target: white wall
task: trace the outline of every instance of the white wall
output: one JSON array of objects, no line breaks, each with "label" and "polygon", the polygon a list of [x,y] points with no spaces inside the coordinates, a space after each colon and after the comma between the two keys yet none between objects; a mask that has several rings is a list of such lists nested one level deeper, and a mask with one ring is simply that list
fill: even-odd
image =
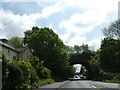
[{"label": "white wall", "polygon": [[13,61],[15,58],[16,56],[16,61],[18,57],[17,56],[17,52],[9,48],[2,46],[2,50],[6,57],[6,59],[9,59],[7,60]]}]

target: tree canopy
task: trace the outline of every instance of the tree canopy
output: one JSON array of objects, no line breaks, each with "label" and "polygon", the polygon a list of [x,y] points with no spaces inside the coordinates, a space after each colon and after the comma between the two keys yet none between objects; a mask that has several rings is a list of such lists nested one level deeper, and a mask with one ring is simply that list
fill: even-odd
[{"label": "tree canopy", "polygon": [[66,46],[66,48],[67,52],[72,54],[75,53],[82,53],[83,52],[90,53],[90,52],[88,44],[81,44],[83,45],[78,46],[80,45],[74,45],[74,47],[70,46]]},{"label": "tree canopy", "polygon": [[119,69],[120,61],[119,57],[120,55],[120,48],[118,48],[119,45],[118,40],[117,40],[110,38],[104,38],[101,43],[100,52],[100,62],[102,69],[108,72],[120,72],[120,67]]},{"label": "tree canopy", "polygon": [[17,37],[13,37],[8,40],[8,44],[14,47],[15,48],[19,48],[23,47],[23,38]]},{"label": "tree canopy", "polygon": [[120,63],[120,58],[119,60],[120,52],[120,21],[119,19],[109,25],[107,28],[104,28],[103,33],[105,36],[106,37],[102,40],[100,50],[100,60],[101,66],[105,71],[112,72],[116,72],[120,71],[119,67]]},{"label": "tree canopy", "polygon": [[55,76],[64,77],[66,77],[67,74],[65,74],[71,71],[69,70],[70,66],[68,60],[68,55],[66,51],[65,46],[64,44],[58,36],[53,30],[46,27],[42,28],[37,27],[33,27],[32,30],[29,30],[25,32],[24,43],[29,47],[33,54],[40,58],[40,60],[43,60],[44,62],[44,66],[50,69]]},{"label": "tree canopy", "polygon": [[112,23],[106,28],[103,29],[103,34],[107,37],[109,37],[120,40],[120,20],[118,18],[118,20]]}]

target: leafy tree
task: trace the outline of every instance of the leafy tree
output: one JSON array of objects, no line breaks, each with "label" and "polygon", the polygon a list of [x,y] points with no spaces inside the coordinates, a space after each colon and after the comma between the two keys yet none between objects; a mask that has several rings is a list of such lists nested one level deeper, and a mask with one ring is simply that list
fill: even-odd
[{"label": "leafy tree", "polygon": [[106,37],[109,37],[120,40],[120,20],[118,18],[118,20],[110,24],[108,28],[104,28],[103,32]]},{"label": "leafy tree", "polygon": [[41,63],[38,57],[31,55],[30,57],[30,61],[31,65],[35,68],[36,71],[38,67],[41,67],[40,63]]},{"label": "leafy tree", "polygon": [[64,77],[66,73],[65,74],[65,70],[69,65],[69,64],[67,60],[68,60],[68,55],[65,49],[65,46],[61,40],[55,32],[52,31],[54,30],[44,27],[46,28],[43,28],[33,27],[32,30],[29,30],[25,32],[25,36],[24,41],[26,45],[30,48],[34,56],[35,55],[40,58],[39,59],[44,61],[44,66],[50,69],[51,70],[53,75],[58,76],[63,78]]},{"label": "leafy tree", "polygon": [[100,71],[101,71],[100,67],[99,56],[99,51],[92,52],[94,55],[90,61],[89,59],[89,64],[91,68],[91,71],[93,80],[101,80],[101,75]]},{"label": "leafy tree", "polygon": [[19,48],[23,47],[23,38],[17,37],[13,37],[8,40],[8,44],[14,47],[15,48]]},{"label": "leafy tree", "polygon": [[78,53],[85,52],[89,53],[90,52],[89,47],[87,44],[85,46],[84,44],[80,46],[76,45],[74,47],[75,52]]},{"label": "leafy tree", "polygon": [[32,66],[33,66],[37,73],[39,78],[42,79],[46,79],[51,78],[51,71],[47,68],[43,66],[43,61],[40,61],[38,57],[31,55],[30,62]]},{"label": "leafy tree", "polygon": [[104,38],[101,43],[100,52],[100,64],[103,70],[107,71],[108,72],[120,72],[120,67],[119,69],[120,61],[119,57],[120,55],[120,50],[118,40],[117,40],[110,38]]},{"label": "leafy tree", "polygon": [[81,51],[81,47],[77,45],[74,45],[74,49],[76,53],[80,53]]},{"label": "leafy tree", "polygon": [[70,46],[66,46],[66,52],[67,50],[68,54],[71,54],[75,52],[74,47]]}]

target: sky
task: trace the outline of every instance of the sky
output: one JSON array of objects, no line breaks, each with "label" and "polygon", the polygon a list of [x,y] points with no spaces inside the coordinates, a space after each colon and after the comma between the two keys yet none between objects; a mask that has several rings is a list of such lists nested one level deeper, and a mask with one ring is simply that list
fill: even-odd
[{"label": "sky", "polygon": [[72,66],[77,70],[74,72],[79,73],[80,73],[81,69],[82,64],[81,66],[81,64],[76,64]]},{"label": "sky", "polygon": [[4,0],[0,1],[0,38],[6,38],[8,39],[14,36],[23,37],[24,37],[24,33],[26,30],[30,30],[34,26],[39,26],[40,28],[47,27],[48,27],[54,30],[54,32],[58,34],[62,41],[67,45],[72,46],[77,45],[88,44],[91,48],[92,49],[99,49],[101,41],[104,37],[102,32],[103,28],[107,27],[109,26],[111,22],[113,22],[118,19],[118,1],[120,0]]}]

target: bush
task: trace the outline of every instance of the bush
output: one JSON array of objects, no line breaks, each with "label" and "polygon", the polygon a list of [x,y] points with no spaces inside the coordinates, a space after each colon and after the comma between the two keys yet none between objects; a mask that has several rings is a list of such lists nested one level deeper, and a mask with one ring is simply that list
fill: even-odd
[{"label": "bush", "polygon": [[40,61],[38,57],[31,55],[30,58],[30,64],[33,65],[31,66],[35,68],[36,71],[37,69],[40,65]]},{"label": "bush", "polygon": [[31,73],[31,84],[33,87],[38,85],[38,83],[39,79],[37,74],[34,68],[32,68]]},{"label": "bush", "polygon": [[27,89],[31,87],[33,83],[37,82],[38,78],[36,72],[35,71],[29,62],[23,61],[16,61],[12,62],[9,62],[14,65],[18,65],[21,69],[23,72],[23,77],[24,75],[23,82],[22,88],[26,88]]},{"label": "bush", "polygon": [[37,70],[38,75],[40,79],[47,79],[51,78],[51,72],[48,68],[44,67],[39,67]]},{"label": "bush", "polygon": [[41,62],[38,57],[34,56],[31,55],[30,62],[32,66],[33,66],[37,73],[40,79],[46,79],[51,78],[51,71],[47,68],[43,66],[43,62],[44,63],[41,59]]},{"label": "bush", "polygon": [[94,54],[94,58],[93,56],[89,62],[90,68],[91,66],[92,79],[95,80],[100,80],[101,78],[100,71],[101,69],[100,68],[99,55],[99,51],[95,52],[93,52]]},{"label": "bush", "polygon": [[8,78],[7,76],[6,81],[3,87],[3,90],[7,90],[8,88],[11,89],[9,88],[16,90],[14,89],[21,88],[20,86],[23,84],[23,80],[24,76],[23,78],[23,73],[21,69],[21,67],[20,69],[17,65],[9,64],[7,65],[8,71]]},{"label": "bush", "polygon": [[7,67],[8,59],[7,61],[4,54],[1,54],[2,58],[1,56],[2,60],[2,83],[3,87],[6,81],[7,76],[8,74],[7,75],[8,72]]}]

